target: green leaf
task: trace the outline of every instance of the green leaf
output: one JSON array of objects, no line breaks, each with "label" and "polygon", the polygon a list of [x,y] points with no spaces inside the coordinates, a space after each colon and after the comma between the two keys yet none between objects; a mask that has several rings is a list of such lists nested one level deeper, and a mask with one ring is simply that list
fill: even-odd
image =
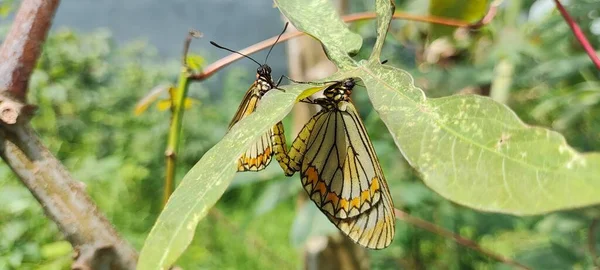
[{"label": "green leaf", "polygon": [[41,255],[46,259],[52,259],[67,256],[72,252],[73,252],[73,249],[70,243],[66,241],[56,241],[58,242],[54,242],[46,244],[41,247]]},{"label": "green leaf", "polygon": [[363,79],[374,107],[392,134],[396,143],[409,163],[420,172],[422,178],[427,185],[441,195],[457,203],[481,210],[508,213],[518,215],[530,215],[600,203],[600,154],[580,154],[567,145],[562,135],[544,128],[525,126],[509,108],[488,98],[479,96],[453,96],[427,100],[421,90],[415,87],[410,74],[395,68],[372,63],[361,67],[363,71],[359,76]]},{"label": "green leaf", "polygon": [[[430,2],[429,11],[431,15],[440,17],[457,19],[460,20],[473,23],[482,18],[486,13],[488,4],[488,0],[431,0]],[[444,36],[452,34],[456,27],[447,26],[436,24],[430,24],[431,40]]]},{"label": "green leaf", "polygon": [[163,269],[172,265],[183,252],[192,240],[197,224],[222,195],[233,178],[236,171],[236,163],[238,158],[256,139],[284,117],[291,109],[297,96],[308,86],[304,85],[283,87],[287,92],[275,91],[270,91],[263,98],[256,112],[241,120],[226,134],[224,138],[206,153],[202,158],[184,177],[181,183],[169,200],[164,210],[160,215],[148,237],[141,252],[137,269]]},{"label": "green leaf", "polygon": [[318,39],[325,46],[328,57],[339,67],[349,66],[353,61],[348,54],[354,54],[358,52],[362,45],[362,37],[359,35],[350,31],[346,26],[339,16],[330,0],[308,0],[304,1],[290,0],[275,0],[280,10],[290,21],[297,29],[310,35]]},{"label": "green leaf", "polygon": [[[454,96],[428,100],[421,89],[415,87],[412,76],[403,70],[383,65],[371,58],[371,61],[352,62],[340,67],[340,71],[331,78],[360,77],[364,82],[374,107],[390,131],[398,147],[411,165],[419,171],[425,183],[435,191],[450,200],[476,209],[521,215],[536,214],[600,203],[600,153],[580,154],[567,145],[563,136],[547,129],[530,127],[523,124],[509,108],[490,99],[478,96]],[[378,0],[376,10],[382,14],[389,9],[389,1]],[[385,39],[387,24],[381,20],[378,29],[378,40]],[[324,44],[327,50],[335,50],[336,43]],[[310,21],[294,21],[301,25]],[[295,18],[305,18],[297,13]],[[370,57],[378,57],[376,52]]]}]

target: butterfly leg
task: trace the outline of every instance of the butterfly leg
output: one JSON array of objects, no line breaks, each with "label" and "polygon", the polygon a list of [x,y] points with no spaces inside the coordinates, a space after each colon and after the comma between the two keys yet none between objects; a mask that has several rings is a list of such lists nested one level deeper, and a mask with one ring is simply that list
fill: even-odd
[{"label": "butterfly leg", "polygon": [[273,89],[275,89],[279,90],[283,92],[286,92],[285,89],[279,88],[279,84],[280,85],[282,80],[284,77],[284,75],[281,75],[274,87]]},{"label": "butterfly leg", "polygon": [[340,82],[338,81],[333,81],[315,82],[310,82],[298,81],[291,78],[287,76],[283,75],[282,76],[286,78],[290,81],[299,84],[303,84],[320,85],[324,85],[334,83]]}]

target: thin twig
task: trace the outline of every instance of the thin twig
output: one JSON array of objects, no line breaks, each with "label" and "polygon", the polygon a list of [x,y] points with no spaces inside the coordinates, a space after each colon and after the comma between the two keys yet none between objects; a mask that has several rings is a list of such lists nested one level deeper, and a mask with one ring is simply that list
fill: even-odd
[{"label": "thin twig", "polygon": [[505,264],[513,266],[522,269],[531,269],[526,266],[520,263],[505,257],[501,255],[485,249],[480,246],[475,242],[469,239],[463,237],[448,230],[429,222],[412,216],[407,213],[402,211],[398,209],[394,209],[395,214],[397,219],[413,225],[420,228],[431,232],[447,238],[453,239],[457,243],[494,259]]},{"label": "thin twig", "polygon": [[583,32],[577,23],[573,19],[568,12],[560,2],[559,0],[554,0],[558,9],[565,20],[571,29],[576,38],[582,46],[598,70],[600,70],[600,60],[597,55],[594,49],[591,45]]},{"label": "thin twig", "polygon": [[598,268],[600,268],[600,263],[598,260],[596,248],[596,232],[597,226],[600,221],[600,219],[594,219],[589,226],[588,231],[588,246],[590,254],[591,258],[592,256],[593,264]]},{"label": "thin twig", "polygon": [[203,36],[203,35],[200,31],[193,29],[191,29],[188,33],[184,42],[184,48],[182,56],[183,57],[182,61],[182,65],[185,67],[189,66],[188,65],[187,61],[187,57],[190,45],[193,38],[199,38]]},{"label": "thin twig", "polygon": [[[438,24],[449,26],[479,28],[491,21],[496,12],[495,10],[487,12],[489,13],[480,21],[474,24],[463,21],[453,19],[431,16],[422,16],[399,12],[395,12],[392,17],[394,19],[401,19]],[[207,66],[202,73],[194,74],[190,76],[190,81],[200,81],[205,80],[221,69],[242,58],[243,56],[236,54],[231,54]],[[270,47],[277,40],[277,35],[268,39],[255,44],[239,51],[241,54],[249,55]],[[341,17],[346,22],[353,22],[372,19],[376,18],[377,14],[373,12],[364,12],[362,13],[351,14]],[[297,31],[292,31],[281,36],[281,37],[277,43],[281,43],[296,37],[302,36],[304,33]]]}]

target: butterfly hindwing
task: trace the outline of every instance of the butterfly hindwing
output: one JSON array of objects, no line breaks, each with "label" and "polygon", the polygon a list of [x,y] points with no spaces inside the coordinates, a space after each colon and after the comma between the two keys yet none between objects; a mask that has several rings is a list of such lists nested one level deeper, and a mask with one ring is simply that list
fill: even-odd
[{"label": "butterfly hindwing", "polygon": [[[377,201],[372,203],[372,207],[357,216],[350,218],[342,219],[327,215],[330,220],[342,231],[355,241],[360,244],[369,248],[378,249],[387,247],[393,239],[394,235],[395,218],[392,199],[385,179],[374,149],[360,118],[353,105],[348,102],[346,111],[347,115],[346,127],[351,142],[356,142],[360,140],[360,144],[363,148],[357,147],[359,153],[366,152],[369,158],[359,157],[356,163],[365,168],[370,168],[370,170],[365,170],[375,174],[378,180],[377,185],[380,196]],[[348,124],[350,120],[354,124]],[[357,142],[351,145],[357,145]],[[371,186],[374,183],[370,182]]]},{"label": "butterfly hindwing", "polygon": [[348,218],[356,216],[372,208],[381,198],[380,187],[383,177],[378,169],[376,157],[369,147],[369,142],[361,123],[357,117],[353,106],[349,103],[346,111],[332,110],[321,114],[316,117],[314,127],[308,142],[301,169],[301,177],[303,186],[313,201],[324,211],[336,218]]}]

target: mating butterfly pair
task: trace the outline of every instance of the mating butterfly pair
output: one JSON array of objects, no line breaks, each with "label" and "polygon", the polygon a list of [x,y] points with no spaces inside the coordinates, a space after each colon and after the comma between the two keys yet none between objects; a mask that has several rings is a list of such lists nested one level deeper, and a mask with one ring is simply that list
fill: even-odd
[{"label": "mating butterfly pair", "polygon": [[[296,171],[300,172],[302,185],[310,198],[332,223],[355,242],[367,248],[380,249],[387,247],[393,239],[395,221],[391,196],[375,151],[350,96],[356,83],[354,78],[322,83],[324,98],[306,99],[301,102],[319,105],[322,109],[310,119],[297,136],[288,152],[282,122],[278,123],[263,135],[238,159],[238,171],[257,171],[265,169],[274,155],[287,176],[293,175]],[[215,46],[244,56],[258,64],[257,79],[247,91],[235,115],[230,124],[229,128],[254,111],[263,95],[273,89],[277,89],[281,78],[276,85],[271,76],[271,68],[266,64],[261,64],[249,57],[211,42]]]}]

